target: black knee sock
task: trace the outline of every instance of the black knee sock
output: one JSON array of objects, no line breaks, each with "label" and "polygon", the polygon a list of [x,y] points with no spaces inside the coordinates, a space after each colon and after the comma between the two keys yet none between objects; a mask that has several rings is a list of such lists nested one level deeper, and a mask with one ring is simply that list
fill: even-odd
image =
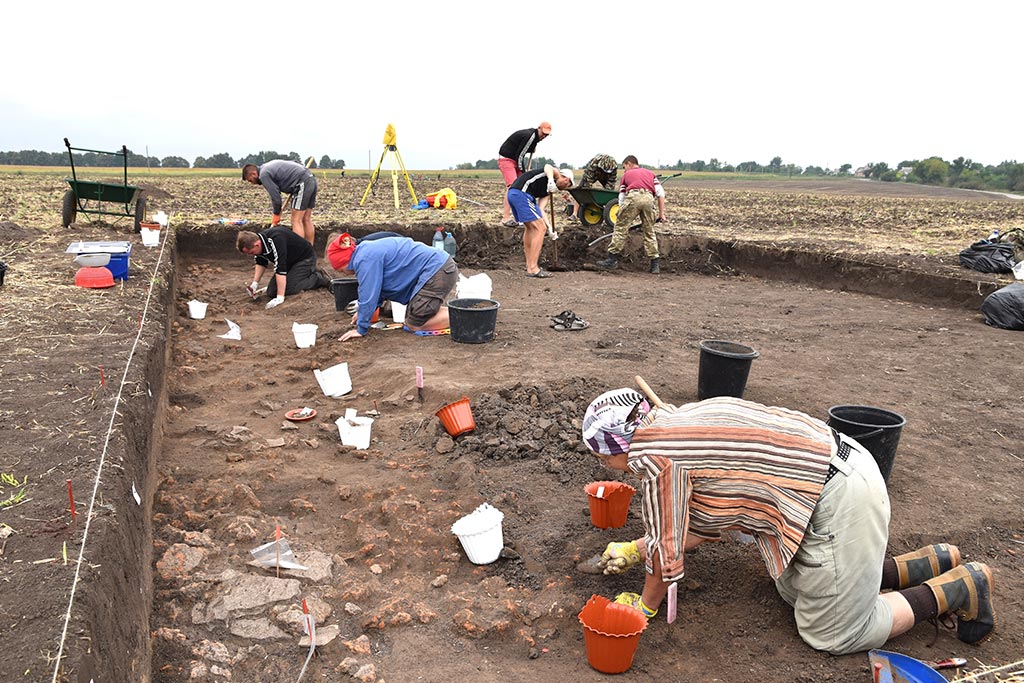
[{"label": "black knee sock", "polygon": [[880,591],[892,589],[897,589],[899,586],[899,576],[897,566],[893,558],[886,558],[883,562]]},{"label": "black knee sock", "polygon": [[932,619],[938,616],[938,605],[934,594],[929,586],[925,585],[915,587],[906,589],[900,592],[910,605],[914,615],[914,623],[917,624],[927,620]]}]

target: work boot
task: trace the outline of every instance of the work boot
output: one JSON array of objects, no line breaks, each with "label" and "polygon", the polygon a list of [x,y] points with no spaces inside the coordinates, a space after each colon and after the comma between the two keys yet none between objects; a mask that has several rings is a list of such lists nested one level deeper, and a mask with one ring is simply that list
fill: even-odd
[{"label": "work boot", "polygon": [[650,264],[649,271],[652,274],[660,274],[660,258],[656,257],[650,260]]},{"label": "work boot", "polygon": [[984,564],[972,561],[924,582],[932,591],[936,599],[940,616],[956,613],[957,619],[957,636],[961,641],[971,644],[979,644],[989,636],[995,627],[995,619],[991,596],[993,581],[991,570]]},{"label": "work boot", "polygon": [[898,573],[898,585],[895,589],[900,590],[920,585],[925,581],[936,577],[960,565],[961,556],[958,548],[953,545],[943,543],[924,547],[912,552],[893,557]]},{"label": "work boot", "polygon": [[608,258],[601,260],[596,263],[597,267],[606,270],[610,270],[614,269],[618,267],[619,260],[617,255],[609,253]]}]

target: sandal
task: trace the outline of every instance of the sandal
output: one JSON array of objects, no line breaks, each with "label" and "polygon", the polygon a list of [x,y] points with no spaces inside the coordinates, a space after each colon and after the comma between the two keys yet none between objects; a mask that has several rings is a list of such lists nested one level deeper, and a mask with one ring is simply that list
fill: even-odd
[{"label": "sandal", "polygon": [[572,323],[577,317],[572,310],[565,310],[559,314],[551,317],[552,327],[557,324],[568,325]]},{"label": "sandal", "polygon": [[514,219],[510,219],[503,222],[502,226],[511,228],[516,227],[519,225]]},{"label": "sandal", "polygon": [[556,324],[552,327],[557,331],[576,331],[588,328],[590,325],[587,321],[577,317],[568,324]]},{"label": "sandal", "polygon": [[527,277],[536,278],[547,278],[552,277],[552,273],[542,268],[536,273],[531,273],[527,272],[526,275]]}]

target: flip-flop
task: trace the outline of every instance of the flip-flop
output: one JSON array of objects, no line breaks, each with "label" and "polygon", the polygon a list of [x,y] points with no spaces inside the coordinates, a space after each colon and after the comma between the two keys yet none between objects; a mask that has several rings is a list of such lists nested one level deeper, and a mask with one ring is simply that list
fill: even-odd
[{"label": "flip-flop", "polygon": [[576,318],[569,324],[556,324],[552,327],[557,331],[577,331],[587,329],[591,324],[580,318]]},{"label": "flip-flop", "polygon": [[537,273],[531,273],[527,272],[526,275],[527,277],[536,278],[547,278],[552,277],[552,273],[544,269],[540,269]]},{"label": "flip-flop", "polygon": [[503,222],[501,226],[508,227],[517,227],[518,223],[514,219],[510,219],[508,220]]}]

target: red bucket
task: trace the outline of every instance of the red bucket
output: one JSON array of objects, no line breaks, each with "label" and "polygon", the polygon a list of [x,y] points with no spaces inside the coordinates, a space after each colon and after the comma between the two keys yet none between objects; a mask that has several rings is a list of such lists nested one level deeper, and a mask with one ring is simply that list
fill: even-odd
[{"label": "red bucket", "polygon": [[470,406],[469,400],[466,396],[458,401],[447,405],[438,410],[436,414],[440,419],[447,432],[454,437],[475,429],[475,423]]},{"label": "red bucket", "polygon": [[587,493],[592,523],[595,527],[603,529],[618,528],[625,526],[631,499],[636,490],[631,486],[620,481],[597,481],[586,485],[583,490]]},{"label": "red bucket", "polygon": [[590,666],[601,672],[611,674],[623,673],[630,668],[638,645],[640,636],[647,626],[647,619],[642,612],[633,607],[614,603],[601,596],[593,595],[580,612],[578,618],[583,626],[586,655]]}]

